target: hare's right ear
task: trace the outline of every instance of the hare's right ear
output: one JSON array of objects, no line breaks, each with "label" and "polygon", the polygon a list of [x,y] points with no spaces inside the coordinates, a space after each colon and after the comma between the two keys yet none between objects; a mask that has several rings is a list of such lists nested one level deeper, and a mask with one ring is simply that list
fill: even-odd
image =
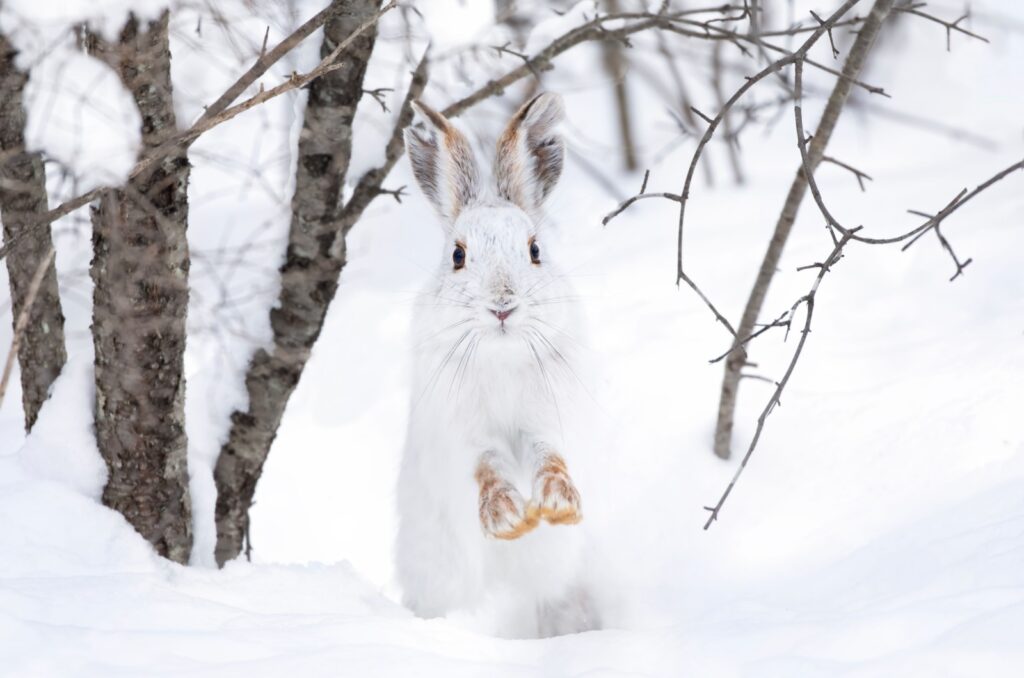
[{"label": "hare's right ear", "polygon": [[553,93],[541,93],[521,107],[509,122],[498,143],[495,167],[498,195],[528,212],[535,215],[561,176],[564,157],[564,143],[556,128],[564,117],[564,107],[561,97]]},{"label": "hare's right ear", "polygon": [[421,123],[406,128],[404,135],[405,143],[415,178],[423,194],[447,223],[454,223],[461,211],[479,195],[479,176],[473,152],[466,137],[442,115],[420,102],[412,102]]}]

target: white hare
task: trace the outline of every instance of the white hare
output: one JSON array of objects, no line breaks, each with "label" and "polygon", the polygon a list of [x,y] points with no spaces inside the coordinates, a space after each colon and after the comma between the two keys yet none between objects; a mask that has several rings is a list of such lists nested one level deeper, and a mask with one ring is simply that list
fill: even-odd
[{"label": "white hare", "polygon": [[565,147],[555,128],[564,115],[561,97],[546,92],[529,101],[514,115],[498,142],[492,182],[484,182],[468,140],[444,116],[419,103],[415,108],[422,123],[405,131],[406,147],[417,183],[442,220],[446,238],[438,276],[422,296],[414,317],[415,347],[411,414],[398,488],[399,518],[397,572],[407,606],[423,617],[477,609],[490,598],[500,596],[515,603],[518,626],[498,632],[520,635],[547,634],[593,628],[596,623],[579,583],[581,502],[569,473],[571,458],[563,446],[559,407],[573,386],[573,342],[579,340],[582,318],[566,279],[548,259],[539,219],[541,205],[561,175]]}]

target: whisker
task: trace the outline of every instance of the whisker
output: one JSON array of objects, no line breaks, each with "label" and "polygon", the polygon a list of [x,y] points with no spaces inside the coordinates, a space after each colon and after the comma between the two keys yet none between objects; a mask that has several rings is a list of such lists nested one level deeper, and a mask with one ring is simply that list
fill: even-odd
[{"label": "whisker", "polygon": [[550,340],[550,339],[536,328],[531,327],[527,329],[536,336],[551,350],[556,361],[560,363],[564,367],[591,399],[594,403],[600,405],[598,401],[590,390],[588,386],[579,376],[567,358],[562,353]]},{"label": "whisker", "polygon": [[578,301],[582,298],[574,294],[574,296],[555,297],[536,300],[531,300],[530,304],[534,306],[540,306],[562,304],[567,304],[574,301]]},{"label": "whisker", "polygon": [[587,346],[572,334],[563,328],[557,326],[539,317],[536,317],[532,319],[558,332],[577,345],[583,348],[587,348]]},{"label": "whisker", "polygon": [[416,403],[417,405],[428,392],[432,390],[445,367],[447,366],[455,352],[465,339],[474,331],[470,329],[464,332],[456,342],[452,346],[445,355],[440,363],[435,369],[425,386],[423,391],[417,399]]},{"label": "whisker", "polygon": [[470,351],[477,338],[475,335],[466,345],[456,366],[453,372],[448,391],[448,395],[451,396],[456,384],[459,379],[460,374],[465,364]]},{"label": "whisker", "polygon": [[471,368],[472,361],[475,356],[477,348],[482,340],[482,334],[477,334],[468,349],[468,353],[465,366],[462,371],[456,391],[455,399],[458,400],[461,394],[462,387],[466,379],[466,375]]},{"label": "whisker", "polygon": [[421,339],[421,341],[415,344],[414,348],[421,348],[432,339],[452,329],[472,321],[472,318],[466,318],[451,324]]},{"label": "whisker", "polygon": [[542,358],[533,343],[528,337],[529,333],[523,336],[525,341],[531,351],[535,359],[544,382],[550,395],[552,404],[554,408],[559,425],[560,430],[562,427],[562,420],[556,394],[549,378],[547,371],[544,367]]},{"label": "whisker", "polygon": [[442,307],[465,308],[474,308],[471,304],[465,302],[439,297],[433,297],[435,298],[421,300],[413,305],[420,307]]}]

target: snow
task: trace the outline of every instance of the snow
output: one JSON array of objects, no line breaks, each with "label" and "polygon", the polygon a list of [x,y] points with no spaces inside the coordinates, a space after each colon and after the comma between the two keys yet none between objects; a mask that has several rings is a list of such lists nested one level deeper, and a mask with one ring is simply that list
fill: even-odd
[{"label": "snow", "polygon": [[[31,437],[23,436],[16,378],[0,412],[0,676],[278,675],[615,676],[1017,676],[1024,659],[1024,437],[1018,422],[1024,399],[1023,175],[1011,176],[952,217],[943,231],[973,264],[952,284],[953,264],[932,237],[907,250],[854,247],[822,284],[805,353],[719,523],[705,533],[703,507],[716,501],[737,464],[715,460],[709,449],[721,367],[707,362],[728,348],[728,337],[690,290],[674,288],[676,209],[670,202],[642,201],[602,229],[599,220],[617,202],[574,157],[581,156],[612,174],[623,197],[638,189],[640,177],[614,170],[612,99],[587,52],[569,53],[545,84],[565,94],[573,154],[549,211],[560,261],[587,304],[591,355],[604,367],[592,392],[607,444],[579,471],[596,578],[606,623],[603,631],[539,640],[495,638],[484,616],[420,620],[401,607],[393,580],[394,486],[408,403],[409,320],[416,292],[431,273],[442,238],[421,196],[379,200],[352,234],[341,288],[270,455],[252,513],[253,562],[212,569],[212,467],[231,409],[245,402],[239,383],[249,354],[269,338],[265,311],[274,303],[302,101],[287,96],[214,131],[194,148],[190,237],[193,253],[187,407],[197,554],[193,568],[162,562],[119,516],[98,503],[105,472],[89,433],[91,400],[87,228],[71,217],[58,224],[58,262],[68,315],[70,359]],[[873,175],[866,194],[839,168],[821,167],[818,181],[839,219],[887,235],[917,222],[905,209],[935,210],[1020,157],[1024,43],[1008,21],[975,25],[993,45],[957,41],[947,55],[941,26],[904,21],[865,78],[894,94],[883,106],[948,122],[993,140],[985,149],[851,108],[841,121],[828,153]],[[686,267],[729,317],[737,316],[797,163],[791,116],[768,133],[743,137],[747,185],[731,186],[720,144],[708,147],[718,183],[696,185],[688,213]],[[278,37],[301,18],[269,4],[256,17],[241,1],[220,6],[236,27],[230,38],[207,17],[201,41],[192,42],[199,9],[183,8],[172,32],[181,121],[193,118],[258,51],[267,24]],[[830,243],[810,202],[804,206],[763,312],[773,318],[808,289],[814,273],[794,270],[827,254]],[[635,112],[644,114],[640,145],[652,155],[676,134],[661,102],[637,79]],[[734,452],[742,453],[771,386],[745,380],[741,392]],[[693,145],[691,140],[652,168],[649,191],[677,191]],[[758,373],[778,377],[795,345],[778,331],[757,341]],[[468,113],[462,124],[491,140],[513,105],[511,96]],[[461,95],[472,84],[447,76],[450,64],[433,72],[446,86],[426,91],[435,105]],[[381,63],[371,64],[374,86],[385,86],[403,48],[389,41]],[[316,62],[313,47],[267,76],[268,83]],[[364,100],[360,124],[386,129],[388,115]],[[989,3],[975,11],[1022,17],[1016,3]],[[51,171],[51,205],[75,188]],[[397,11],[381,29],[386,38],[404,29]],[[823,103],[819,95],[806,102],[805,119],[815,121]],[[412,184],[403,162],[387,185]],[[908,41],[920,50],[911,60],[894,57]],[[9,303],[0,343],[10,345]],[[42,144],[58,133],[56,123],[41,130]],[[819,92],[829,81],[807,72]],[[85,181],[101,172],[79,167]],[[105,131],[108,147],[121,133]]]},{"label": "snow", "polygon": [[81,53],[75,45],[75,37],[68,31],[34,68],[25,92],[26,104],[30,112],[26,132],[26,145],[33,150],[40,150],[66,172],[86,178],[80,185],[81,190],[89,190],[98,186],[115,185],[124,181],[135,163],[140,137],[140,118],[132,98],[112,69],[93,58]]},{"label": "snow", "polygon": [[62,0],[58,1],[10,0],[0,4],[0,28],[18,50],[17,64],[32,73],[24,95],[29,112],[25,143],[31,150],[41,150],[66,172],[84,178],[78,189],[83,191],[104,185],[117,185],[124,180],[135,163],[140,137],[140,119],[131,96],[112,69],[83,53],[78,45],[77,26],[85,25],[105,39],[115,41],[130,11],[142,21],[155,19],[169,6],[167,0]]},{"label": "snow", "polygon": [[[41,54],[45,47],[45,41],[37,41],[42,35],[47,38],[74,31],[75,27],[84,24],[108,40],[115,40],[130,12],[141,21],[154,21],[173,4],[167,0],[62,0],[58,2],[41,2],[37,0],[6,0],[3,7],[3,18],[5,30],[24,52],[18,57],[28,64]],[[34,44],[39,51],[28,50],[33,40]]]}]

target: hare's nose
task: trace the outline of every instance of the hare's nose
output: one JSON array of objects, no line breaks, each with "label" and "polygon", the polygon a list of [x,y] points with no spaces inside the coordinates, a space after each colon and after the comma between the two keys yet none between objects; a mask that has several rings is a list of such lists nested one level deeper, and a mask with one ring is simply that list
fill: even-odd
[{"label": "hare's nose", "polygon": [[497,318],[500,322],[504,322],[512,313],[517,307],[512,307],[505,309],[499,310],[495,309],[491,309],[491,311]]}]

